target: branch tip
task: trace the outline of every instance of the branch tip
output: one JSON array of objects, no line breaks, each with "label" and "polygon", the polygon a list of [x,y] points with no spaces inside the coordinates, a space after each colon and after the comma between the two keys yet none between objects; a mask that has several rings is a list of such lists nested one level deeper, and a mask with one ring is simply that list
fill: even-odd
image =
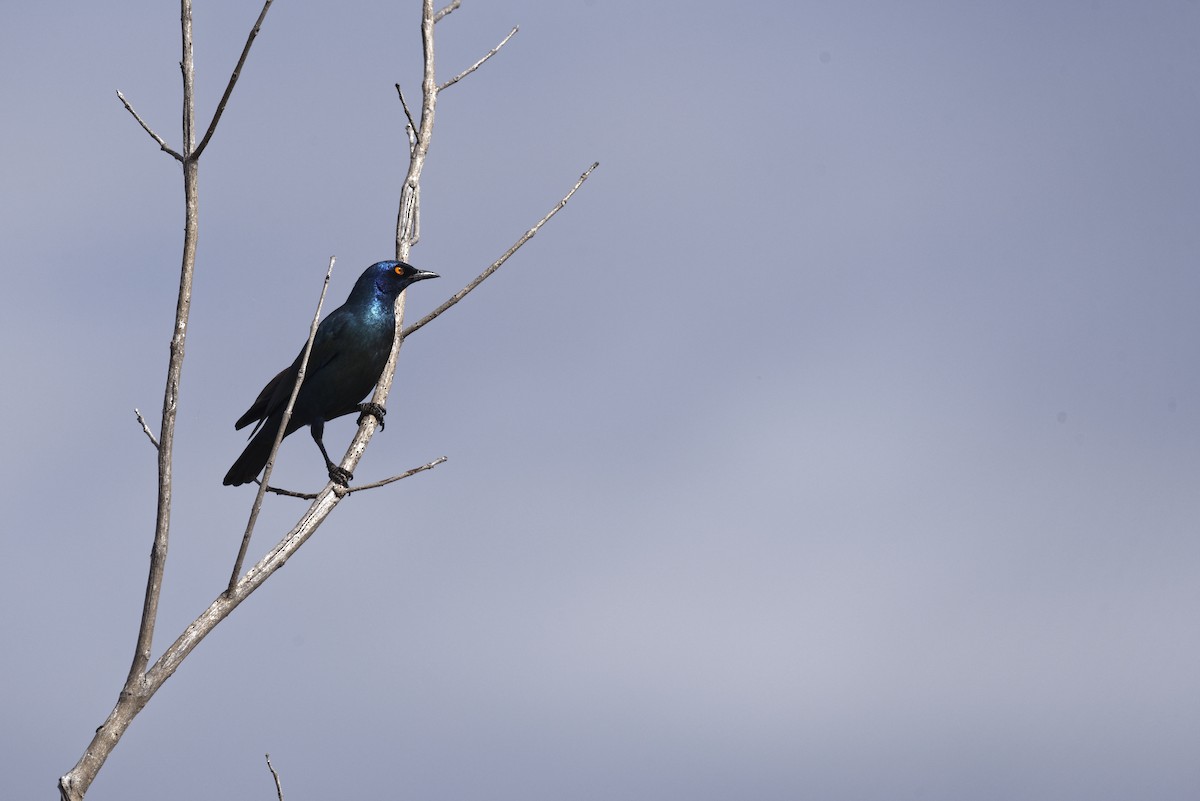
[{"label": "branch tip", "polygon": [[[334,484],[334,491],[341,497],[358,492],[378,488],[434,468],[448,460],[448,456],[442,456],[426,464],[406,471],[400,474],[378,481],[363,485],[352,487],[341,487]],[[276,487],[268,486],[266,492],[288,497],[292,497],[304,500],[314,500],[319,497],[321,493],[305,493]]]},{"label": "branch tip", "polygon": [[404,96],[398,81],[395,85],[398,95],[408,122],[409,129],[410,153],[415,142],[415,136],[418,129]]},{"label": "branch tip", "polygon": [[237,63],[233,71],[206,132],[200,142],[189,155],[189,159],[197,159],[208,145],[222,116],[234,88],[238,80],[252,45],[260,31],[264,20],[273,0],[265,0],[264,4],[256,21],[249,34]]},{"label": "branch tip", "polygon": [[116,94],[123,104],[126,109],[135,119],[147,134],[159,145],[161,150],[167,153],[179,161],[184,161],[184,157],[180,154],[168,146],[163,138],[153,131],[145,121],[135,110],[120,90],[116,90]]},{"label": "branch tip", "polygon": [[471,66],[454,77],[437,87],[437,91],[439,92],[453,85],[476,70],[499,51],[519,30],[519,26],[514,26],[501,42]]},{"label": "branch tip", "polygon": [[160,448],[159,442],[150,429],[145,419],[140,410],[135,407],[134,411],[137,420],[140,424],[143,431],[149,439],[151,443],[156,449]]},{"label": "branch tip", "polygon": [[278,774],[271,762],[269,753],[265,755],[266,763],[273,778],[276,788],[278,801],[283,801],[283,794],[280,779]]},{"label": "branch tip", "polygon": [[539,229],[562,209],[599,165],[598,160],[585,170],[567,194],[540,220],[514,243],[506,252],[466,286],[434,310],[404,330],[401,336],[406,337],[420,329],[457,303],[500,268],[515,252],[537,233]]}]

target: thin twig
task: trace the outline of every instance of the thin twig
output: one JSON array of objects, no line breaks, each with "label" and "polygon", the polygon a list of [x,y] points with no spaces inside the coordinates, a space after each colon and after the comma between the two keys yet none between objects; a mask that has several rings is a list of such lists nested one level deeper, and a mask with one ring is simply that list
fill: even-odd
[{"label": "thin twig", "polygon": [[514,26],[507,36],[496,46],[471,66],[462,72],[442,84],[438,88],[439,92],[448,88],[476,70],[485,62],[497,53],[519,30],[519,26]]},{"label": "thin twig", "polygon": [[265,757],[267,765],[273,777],[277,791],[277,795],[278,801],[283,801],[283,794],[279,775],[272,765],[269,754],[266,754]]},{"label": "thin twig", "polygon": [[135,408],[135,414],[137,419],[141,426],[143,431],[157,450],[160,446],[158,440],[153,434],[139,409]]},{"label": "thin twig", "polygon": [[[398,475],[369,484],[345,488],[345,494],[350,494],[356,492],[377,488],[409,477],[416,474],[433,468],[447,461],[448,457],[442,456],[426,464],[406,471]],[[266,491],[272,493],[283,496],[307,500],[313,500],[318,497],[318,493],[303,493],[286,489],[268,486]]]},{"label": "thin twig", "polygon": [[429,470],[447,461],[448,457],[442,456],[424,465],[408,470],[401,474],[385,479],[367,484],[349,488],[348,493],[358,492],[372,489],[384,486],[409,477],[416,474]]},{"label": "thin twig", "polygon": [[320,321],[320,315],[327,292],[336,259],[331,256],[308,337],[301,355],[298,371],[287,403],[283,411],[281,421],[265,466],[264,473],[248,521],[226,592],[231,594],[239,578],[253,530],[260,512],[277,452],[285,436],[295,403],[304,380],[311,352]]},{"label": "thin twig", "polygon": [[495,272],[522,246],[537,233],[539,229],[561,210],[589,177],[592,172],[599,166],[599,162],[595,162],[585,170],[570,191],[537,223],[523,235],[497,260],[466,286],[434,310],[404,330],[401,337],[407,337],[427,324],[461,300]]},{"label": "thin twig", "polygon": [[415,136],[418,128],[405,99],[399,83],[397,82],[395,86],[397,92],[408,122],[408,131],[410,143],[410,153],[415,141]]},{"label": "thin twig", "polygon": [[435,13],[433,17],[433,22],[436,23],[460,7],[461,3],[461,0],[454,0],[443,8]]},{"label": "thin twig", "polygon": [[252,45],[259,33],[268,10],[274,0],[265,0],[264,5],[254,25],[249,34],[241,54],[206,132],[203,138],[189,157],[193,159],[198,158],[207,146],[223,113],[246,60]]},{"label": "thin twig", "polygon": [[[282,496],[296,498],[306,500],[314,500],[318,497],[320,493],[304,493],[271,486],[267,486],[266,492]],[[254,478],[255,483],[262,484],[259,478]]]},{"label": "thin twig", "polygon": [[183,156],[167,145],[164,139],[152,130],[148,125],[133,108],[129,101],[125,98],[121,91],[117,89],[116,93],[127,110],[135,119],[139,124],[158,144],[162,150],[178,160],[182,162],[184,160]]}]

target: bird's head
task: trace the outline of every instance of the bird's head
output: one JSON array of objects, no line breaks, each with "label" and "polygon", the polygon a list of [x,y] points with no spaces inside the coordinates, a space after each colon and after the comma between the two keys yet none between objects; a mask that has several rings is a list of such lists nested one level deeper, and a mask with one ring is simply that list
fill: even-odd
[{"label": "bird's head", "polygon": [[402,261],[381,261],[368,268],[360,279],[360,283],[369,282],[381,293],[387,296],[395,297],[413,282],[439,277],[436,273],[420,270]]}]

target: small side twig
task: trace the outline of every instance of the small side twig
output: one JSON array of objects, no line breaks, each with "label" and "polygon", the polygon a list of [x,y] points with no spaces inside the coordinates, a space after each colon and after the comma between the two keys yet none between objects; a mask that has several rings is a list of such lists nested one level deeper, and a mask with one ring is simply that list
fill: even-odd
[{"label": "small side twig", "polygon": [[135,414],[137,419],[141,426],[143,431],[149,439],[153,446],[157,449],[160,447],[158,439],[155,437],[139,409],[135,408]]},{"label": "small side twig", "polygon": [[[350,494],[355,492],[377,488],[409,477],[416,474],[433,468],[447,461],[448,457],[442,456],[426,464],[406,471],[398,475],[369,484],[346,488],[342,494]],[[307,500],[313,500],[318,497],[318,493],[303,493],[275,487],[268,486],[265,491],[283,496]]]},{"label": "small side twig", "polygon": [[288,402],[283,411],[280,425],[266,463],[263,478],[250,514],[242,542],[227,589],[227,594],[232,594],[240,576],[247,550],[262,504],[276,455],[285,435],[295,402],[305,377],[307,365],[320,321],[320,315],[336,259],[331,256],[310,330],[300,361],[296,378]]},{"label": "small side twig", "polygon": [[249,34],[241,54],[206,132],[202,139],[191,154],[190,158],[198,158],[207,146],[223,113],[244,65],[252,45],[259,33],[264,20],[273,0],[265,0],[263,7],[256,21]]},{"label": "small side twig", "polygon": [[273,777],[277,792],[278,801],[284,801],[283,796],[280,779],[278,774],[271,762],[269,753],[265,755],[266,763]]},{"label": "small side twig", "polygon": [[457,303],[500,268],[515,252],[537,233],[539,229],[561,210],[589,177],[594,170],[599,166],[599,162],[595,162],[583,172],[570,191],[539,221],[515,242],[506,252],[466,286],[434,310],[404,330],[401,335],[405,338],[420,329]]},{"label": "small side twig", "polygon": [[408,134],[410,142],[410,152],[415,142],[415,137],[418,127],[412,115],[404,96],[398,81],[395,86],[397,92],[408,122]]},{"label": "small side twig", "polygon": [[461,3],[461,0],[453,0],[452,2],[435,13],[433,17],[433,22],[436,23],[460,7]]},{"label": "small side twig", "polygon": [[438,86],[438,92],[442,91],[453,85],[468,75],[475,71],[484,63],[498,52],[519,30],[519,26],[514,26],[507,36],[496,46],[467,69]]},{"label": "small side twig", "polygon": [[133,108],[120,90],[117,90],[116,93],[126,109],[135,119],[139,124],[158,144],[162,150],[170,155],[180,162],[184,162],[184,157],[166,144],[165,140],[151,129],[148,125]]},{"label": "small side twig", "polygon": [[433,468],[447,461],[448,457],[442,456],[426,464],[406,471],[398,475],[385,479],[367,484],[354,487],[348,489],[348,493],[351,493],[368,490],[384,486],[409,477],[416,474]]}]

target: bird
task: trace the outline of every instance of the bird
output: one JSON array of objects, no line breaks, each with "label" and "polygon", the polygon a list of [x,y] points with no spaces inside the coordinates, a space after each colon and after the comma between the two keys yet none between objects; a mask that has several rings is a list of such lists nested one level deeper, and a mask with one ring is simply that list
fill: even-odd
[{"label": "bird", "polygon": [[[298,392],[284,437],[308,425],[332,481],[346,487],[353,476],[330,459],[323,442],[324,422],[358,411],[360,425],[364,415],[374,415],[382,429],[385,410],[374,403],[361,403],[379,380],[391,349],[395,333],[395,301],[398,295],[413,282],[439,277],[436,273],[424,271],[402,261],[380,261],[367,268],[357,280],[346,301],[322,320],[314,336],[304,380]],[[270,380],[247,411],[235,422],[235,431],[257,422],[246,447],[223,478],[224,486],[238,486],[254,481],[267,462],[282,421],[283,414],[295,384],[303,354],[303,347],[295,361]]]}]

